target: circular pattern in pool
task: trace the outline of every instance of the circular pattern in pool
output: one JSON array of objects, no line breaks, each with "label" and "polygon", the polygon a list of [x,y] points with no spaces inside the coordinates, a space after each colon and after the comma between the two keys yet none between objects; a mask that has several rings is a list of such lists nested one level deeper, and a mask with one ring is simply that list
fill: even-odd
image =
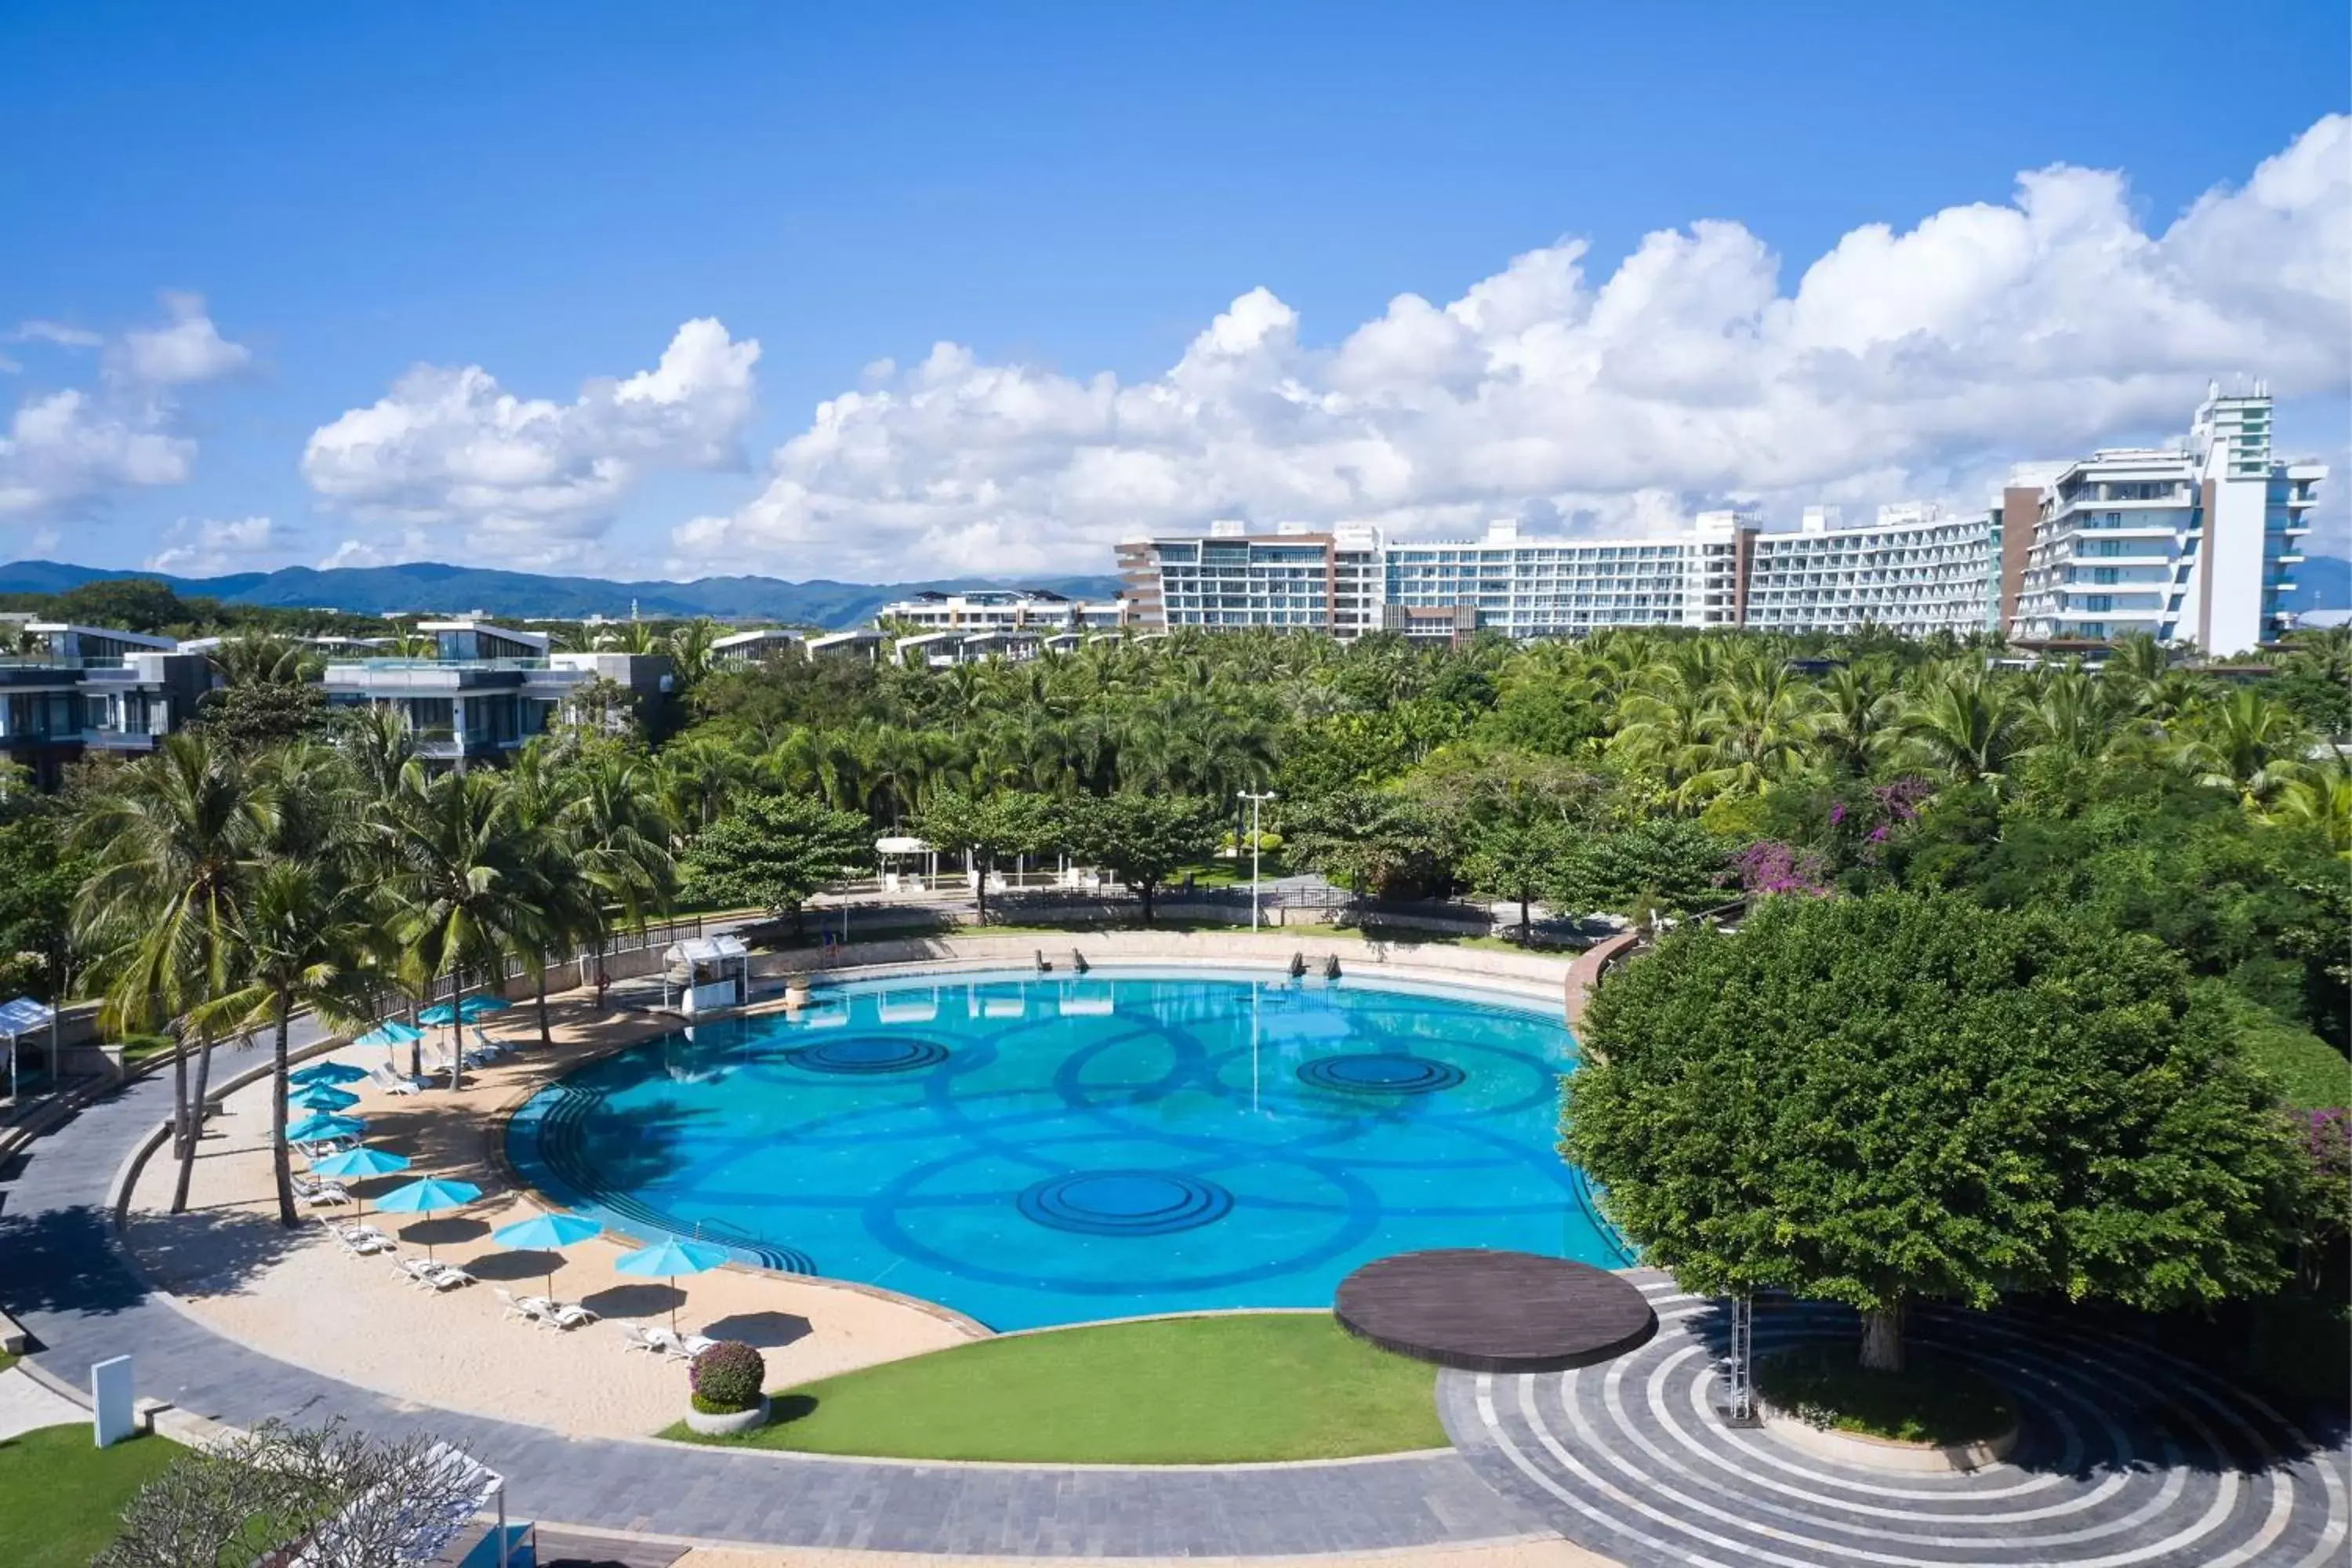
[{"label": "circular pattern in pool", "polygon": [[536,1094],[509,1121],[507,1151],[520,1174],[559,1200],[639,1235],[699,1235],[770,1267],[863,1282],[942,1303],[1000,1330],[1211,1307],[1328,1307],[1339,1279],[1374,1257],[1434,1247],[1492,1246],[1615,1266],[1628,1255],[1592,1211],[1583,1179],[1555,1152],[1559,1075],[1573,1065],[1574,1041],[1554,1016],[1491,994],[1387,982],[1098,970],[1087,978],[974,973],[845,983],[797,1013],[699,1025],[589,1064]]}]

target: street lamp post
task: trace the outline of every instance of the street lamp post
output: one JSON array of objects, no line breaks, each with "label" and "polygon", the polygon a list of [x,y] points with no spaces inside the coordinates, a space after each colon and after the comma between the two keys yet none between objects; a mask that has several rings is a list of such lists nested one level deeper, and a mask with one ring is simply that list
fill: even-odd
[{"label": "street lamp post", "polygon": [[1263,803],[1277,798],[1274,792],[1254,792],[1242,791],[1239,797],[1251,803],[1251,828],[1253,873],[1252,883],[1252,931],[1258,931],[1260,924],[1260,808]]}]

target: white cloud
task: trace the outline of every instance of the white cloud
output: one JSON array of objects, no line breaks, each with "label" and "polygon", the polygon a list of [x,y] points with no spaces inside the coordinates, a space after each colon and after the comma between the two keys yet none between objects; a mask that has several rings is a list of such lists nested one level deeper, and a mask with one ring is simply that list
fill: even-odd
[{"label": "white cloud", "polygon": [[1604,279],[1587,277],[1585,244],[1573,238],[1521,256],[1443,306],[1407,293],[1328,349],[1302,343],[1296,312],[1263,288],[1241,295],[1162,376],[1129,384],[982,360],[946,342],[908,371],[880,361],[773,453],[763,492],[730,515],[696,518],[672,530],[673,568],[903,574],[1099,568],[1118,536],[1222,517],[1370,521],[1421,534],[1472,529],[1498,514],[1585,531],[1656,531],[1708,500],[1752,499],[1785,524],[1803,503],[1924,496],[1975,504],[2011,459],[2068,454],[2126,432],[2181,428],[2209,377],[2264,376],[2282,398],[2341,392],[2352,378],[2352,118],[2326,117],[2237,187],[2211,191],[2162,230],[2141,226],[2121,173],[2056,166],[2021,175],[2011,202],[1946,208],[1903,232],[1881,224],[1855,228],[1783,290],[1780,258],[1740,224],[1714,220],[1650,236]]},{"label": "white cloud", "polygon": [[254,516],[236,520],[180,520],[165,531],[161,548],[143,562],[145,569],[188,576],[214,576],[257,567],[260,559],[276,553],[283,544],[270,517]]},{"label": "white cloud", "polygon": [[718,320],[701,319],[680,325],[655,368],[620,380],[592,380],[571,403],[518,397],[484,368],[417,366],[373,405],[349,411],[311,434],[302,458],[302,472],[315,490],[361,521],[410,528],[452,524],[488,533],[509,560],[541,563],[578,556],[609,524],[619,504],[648,469],[724,468],[740,462],[740,436],[752,407],[757,342],[732,340]]},{"label": "white cloud", "polygon": [[10,342],[44,342],[60,346],[75,348],[90,348],[99,346],[106,341],[103,334],[68,324],[41,320],[28,320],[21,322],[9,335]]},{"label": "white cloud", "polygon": [[105,370],[95,384],[28,393],[0,428],[0,521],[85,517],[120,489],[175,485],[189,478],[197,443],[184,432],[178,389],[227,374],[249,362],[249,351],[221,337],[194,295],[165,295],[168,321],[159,328],[130,330],[114,338],[51,321],[26,321],[8,335],[11,340],[105,352]]},{"label": "white cloud", "polygon": [[252,359],[247,348],[223,339],[205,312],[201,298],[187,294],[166,294],[163,300],[173,320],[162,328],[128,331],[121,342],[122,371],[133,383],[160,387],[187,384],[216,379],[244,368]]},{"label": "white cloud", "polygon": [[171,435],[149,415],[117,411],[82,390],[65,390],[19,405],[0,441],[0,519],[37,516],[73,509],[121,487],[177,484],[186,479],[196,446],[193,440]]},{"label": "white cloud", "polygon": [[370,540],[346,539],[316,564],[320,571],[347,567],[365,567],[395,563],[425,558],[431,546],[427,536],[422,530],[409,529],[394,537]]}]

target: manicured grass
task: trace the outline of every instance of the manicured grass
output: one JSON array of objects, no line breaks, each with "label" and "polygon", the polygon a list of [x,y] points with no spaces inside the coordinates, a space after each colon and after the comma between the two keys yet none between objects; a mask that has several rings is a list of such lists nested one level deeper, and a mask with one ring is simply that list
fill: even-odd
[{"label": "manicured grass", "polygon": [[121,1046],[126,1064],[136,1064],[152,1058],[169,1054],[176,1043],[168,1036],[158,1034],[132,1034],[122,1037],[118,1043]]},{"label": "manicured grass", "polygon": [[742,1439],[692,1439],[681,1424],[662,1436],[703,1441],[890,1458],[1160,1464],[1307,1459],[1442,1447],[1446,1441],[1433,1407],[1434,1368],[1371,1347],[1343,1331],[1328,1313],[1239,1314],[1071,1329],[1002,1338],[843,1374],[774,1397],[777,1421]]},{"label": "manicured grass", "polygon": [[1814,1426],[1905,1441],[1948,1445],[1990,1438],[2008,1429],[2017,1418],[2010,1395],[1996,1383],[1955,1362],[1916,1348],[1906,1349],[1903,1372],[1886,1373],[1862,1369],[1854,1344],[1810,1341],[1758,1357],[1755,1385],[1767,1401]]},{"label": "manicured grass", "polygon": [[15,1364],[19,1357],[11,1353],[0,1352],[0,1372],[5,1372]]},{"label": "manicured grass", "polygon": [[2279,1081],[2288,1105],[2300,1110],[2341,1107],[2352,1102],[2352,1066],[2344,1054],[2309,1031],[2263,1015],[2252,1021],[2242,1037],[2246,1057]]},{"label": "manicured grass", "polygon": [[139,1436],[103,1450],[94,1448],[87,1422],[39,1429],[0,1442],[0,1561],[15,1568],[80,1568],[114,1540],[120,1512],[141,1488],[184,1451],[161,1436]]}]

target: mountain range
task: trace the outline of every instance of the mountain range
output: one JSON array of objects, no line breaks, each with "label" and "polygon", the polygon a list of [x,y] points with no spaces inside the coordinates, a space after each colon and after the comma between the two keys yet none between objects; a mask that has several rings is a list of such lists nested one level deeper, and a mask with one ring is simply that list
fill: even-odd
[{"label": "mountain range", "polygon": [[818,580],[798,583],[761,576],[708,577],[688,582],[631,582],[542,574],[431,563],[320,570],[300,567],[208,577],[183,577],[159,572],[108,570],[45,561],[20,561],[0,565],[0,594],[58,594],[100,578],[136,578],[162,581],[179,595],[267,607],[331,609],[356,615],[477,612],[512,618],[627,617],[633,609],[646,618],[702,616],[847,627],[864,623],[883,605],[923,590],[955,590],[979,586],[1041,588],[1074,597],[1109,598],[1121,587],[1119,578],[1108,575],[1066,575],[979,584],[969,578],[875,584]]},{"label": "mountain range", "polygon": [[[633,582],[542,574],[431,563],[320,570],[303,567],[194,578],[152,572],[110,570],[43,561],[20,561],[0,565],[0,593],[57,594],[96,579],[138,577],[163,581],[181,595],[268,607],[332,609],[359,616],[425,611],[544,618],[625,617],[633,610],[652,618],[696,616],[846,627],[865,623],[881,605],[918,592],[985,586],[1040,588],[1074,597],[1108,598],[1120,589],[1120,579],[1108,575],[1067,575],[976,584],[971,579],[941,579],[879,584],[816,580],[798,583],[763,576],[706,577],[688,582]],[[2297,584],[2283,606],[2292,611],[2352,607],[2352,561],[2315,553],[2296,569]]]}]

